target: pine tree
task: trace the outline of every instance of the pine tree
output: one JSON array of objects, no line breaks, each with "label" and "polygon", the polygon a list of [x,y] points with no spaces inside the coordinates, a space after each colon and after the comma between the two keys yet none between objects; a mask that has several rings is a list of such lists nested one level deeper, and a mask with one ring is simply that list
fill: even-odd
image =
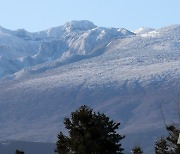
[{"label": "pine tree", "polygon": [[167,135],[166,139],[162,139],[161,141],[157,142],[156,143],[155,147],[155,151],[158,150],[160,150],[160,152],[164,150],[164,152],[166,154],[165,152],[167,152],[169,154],[180,154],[180,144],[178,144],[178,139],[180,132],[180,101],[179,96],[177,101],[173,101],[177,104],[177,113],[179,120],[179,122],[178,123],[174,123],[170,125],[167,125],[166,123],[162,109],[161,107],[161,112],[165,126],[166,126],[166,130],[168,131],[168,137]]},{"label": "pine tree", "polygon": [[22,151],[16,150],[15,154],[24,154],[24,152]]},{"label": "pine tree", "polygon": [[117,123],[112,120],[104,114],[98,113],[93,112],[93,110],[86,106],[81,106],[79,109],[74,112],[71,113],[71,118],[65,118],[64,122],[65,126],[69,133],[69,137],[65,137],[61,132],[58,136],[57,146],[56,151],[59,154],[63,154],[63,150],[66,153],[70,152],[78,154],[121,154],[124,149],[122,147],[121,149],[121,144],[119,143],[124,137],[116,132],[116,131],[119,127],[120,123]]},{"label": "pine tree", "polygon": [[135,154],[143,154],[143,152],[140,146],[134,146],[132,149],[132,153]]},{"label": "pine tree", "polygon": [[168,146],[167,142],[165,138],[161,137],[157,142],[156,140],[155,147],[155,154],[169,154]]},{"label": "pine tree", "polygon": [[67,154],[69,151],[69,149],[67,145],[68,141],[67,143],[67,137],[65,137],[62,133],[61,131],[58,135],[58,140],[56,144],[57,148],[56,150],[55,148],[55,152],[59,154]]},{"label": "pine tree", "polygon": [[180,131],[180,130],[177,125],[170,125],[166,127],[166,128],[169,133],[168,138],[167,136],[167,140],[170,144],[170,148],[173,152],[171,153],[176,154],[180,154],[180,144],[177,144],[178,139]]}]

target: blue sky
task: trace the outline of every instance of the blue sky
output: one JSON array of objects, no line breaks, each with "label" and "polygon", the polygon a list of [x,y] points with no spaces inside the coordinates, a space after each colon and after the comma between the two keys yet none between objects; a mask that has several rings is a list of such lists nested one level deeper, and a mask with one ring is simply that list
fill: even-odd
[{"label": "blue sky", "polygon": [[37,31],[61,25],[68,21],[75,20],[89,20],[93,22],[98,26],[111,27],[123,27],[130,30],[134,30],[140,27],[147,27],[158,28],[169,25],[174,24],[180,24],[180,0],[0,0],[0,26],[10,29],[15,29],[24,28],[30,31]]}]

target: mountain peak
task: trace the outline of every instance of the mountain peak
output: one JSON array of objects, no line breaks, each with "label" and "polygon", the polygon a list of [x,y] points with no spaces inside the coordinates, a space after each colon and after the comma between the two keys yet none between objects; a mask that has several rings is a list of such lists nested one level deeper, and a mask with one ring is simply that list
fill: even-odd
[{"label": "mountain peak", "polygon": [[69,22],[67,22],[64,24],[64,28],[65,28],[67,32],[78,31],[76,30],[80,31],[84,31],[92,29],[98,27],[95,25],[93,24],[95,23],[85,20],[76,21],[78,20],[73,20]]},{"label": "mountain peak", "polygon": [[151,31],[154,31],[155,29],[144,27],[142,27],[138,29],[134,31],[132,31],[136,34],[142,34],[147,33]]}]

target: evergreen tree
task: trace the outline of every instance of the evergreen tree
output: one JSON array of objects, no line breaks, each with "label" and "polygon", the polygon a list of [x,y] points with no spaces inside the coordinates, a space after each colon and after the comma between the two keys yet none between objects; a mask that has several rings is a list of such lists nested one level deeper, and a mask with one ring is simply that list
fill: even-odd
[{"label": "evergreen tree", "polygon": [[163,137],[163,139],[158,141],[157,143],[156,141],[155,148],[155,153],[156,151],[160,153],[163,151],[165,152],[162,154],[167,154],[165,153],[172,154],[180,154],[180,144],[178,144],[178,140],[180,132],[180,122],[179,124],[180,120],[180,101],[179,96],[177,101],[173,101],[177,104],[177,113],[179,120],[179,122],[178,123],[174,123],[170,125],[166,125],[166,123],[162,109],[161,107],[161,112],[165,126],[166,126],[166,130],[168,131],[168,135],[165,140]]},{"label": "evergreen tree", "polygon": [[175,154],[180,154],[180,144],[177,144],[180,131],[180,128],[179,130],[178,125],[170,125],[165,128],[168,130],[169,134],[167,138],[167,140],[170,144],[170,150],[172,150],[172,153]]},{"label": "evergreen tree", "polygon": [[167,142],[165,138],[161,137],[157,142],[156,140],[155,147],[155,154],[169,154],[168,146]]},{"label": "evergreen tree", "polygon": [[143,152],[140,146],[134,146],[132,149],[132,153],[135,154],[143,154]]},{"label": "evergreen tree", "polygon": [[55,148],[55,152],[59,154],[67,154],[69,151],[69,149],[67,145],[68,141],[67,143],[67,137],[65,137],[62,133],[61,131],[58,135],[58,140],[56,144],[57,148],[56,150]]},{"label": "evergreen tree", "polygon": [[81,106],[79,109],[74,112],[71,113],[71,118],[65,118],[64,122],[65,126],[68,130],[69,134],[69,137],[65,137],[61,132],[58,136],[57,146],[56,151],[59,154],[61,154],[71,152],[77,154],[121,154],[124,149],[122,147],[121,149],[121,144],[119,143],[124,137],[116,132],[116,131],[119,127],[120,123],[117,123],[112,120],[109,119],[105,114],[97,113],[93,112],[93,110],[86,106]]},{"label": "evergreen tree", "polygon": [[24,154],[24,152],[22,151],[16,150],[15,154]]},{"label": "evergreen tree", "polygon": [[166,126],[166,128],[169,134],[168,135],[165,140],[165,138],[160,138],[160,140],[155,143],[155,153],[158,154],[180,154],[180,144],[177,144],[178,139],[180,131],[176,125],[168,125],[170,126]]}]

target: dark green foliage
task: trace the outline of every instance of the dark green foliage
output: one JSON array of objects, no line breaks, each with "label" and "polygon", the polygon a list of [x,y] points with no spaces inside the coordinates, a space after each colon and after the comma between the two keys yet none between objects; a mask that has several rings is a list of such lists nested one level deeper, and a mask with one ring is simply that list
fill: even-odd
[{"label": "dark green foliage", "polygon": [[56,151],[59,154],[67,153],[68,151],[73,153],[80,154],[121,154],[124,149],[120,147],[122,145],[118,142],[124,138],[124,136],[122,136],[116,132],[120,124],[121,123],[116,123],[104,114],[98,113],[93,112],[93,110],[86,106],[81,106],[79,109],[74,112],[71,113],[71,118],[65,118],[64,122],[65,126],[68,130],[69,134],[69,137],[65,137],[61,132],[58,136],[57,147]]},{"label": "dark green foliage", "polygon": [[67,137],[65,137],[62,133],[61,131],[58,135],[58,140],[56,144],[57,148],[56,150],[55,148],[55,152],[59,154],[67,154],[69,150],[69,149],[67,145]]},{"label": "dark green foliage", "polygon": [[169,134],[168,135],[165,140],[165,138],[160,138],[160,140],[155,143],[155,153],[158,154],[180,154],[180,145],[178,144],[177,143],[180,131],[180,130],[177,125],[173,124],[175,125],[172,125],[166,126],[166,128]]},{"label": "dark green foliage", "polygon": [[132,153],[135,154],[143,154],[143,152],[140,146],[134,146],[132,149]]},{"label": "dark green foliage", "polygon": [[24,154],[24,152],[22,151],[16,150],[15,154]]},{"label": "dark green foliage", "polygon": [[168,151],[168,146],[167,142],[165,138],[161,137],[157,142],[156,140],[155,147],[155,153],[158,154],[169,154]]},{"label": "dark green foliage", "polygon": [[180,130],[177,125],[170,125],[166,127],[166,128],[169,133],[168,138],[167,136],[167,141],[168,141],[170,145],[170,149],[172,149],[172,154],[180,154],[180,144],[177,144],[178,139],[180,131]]}]

